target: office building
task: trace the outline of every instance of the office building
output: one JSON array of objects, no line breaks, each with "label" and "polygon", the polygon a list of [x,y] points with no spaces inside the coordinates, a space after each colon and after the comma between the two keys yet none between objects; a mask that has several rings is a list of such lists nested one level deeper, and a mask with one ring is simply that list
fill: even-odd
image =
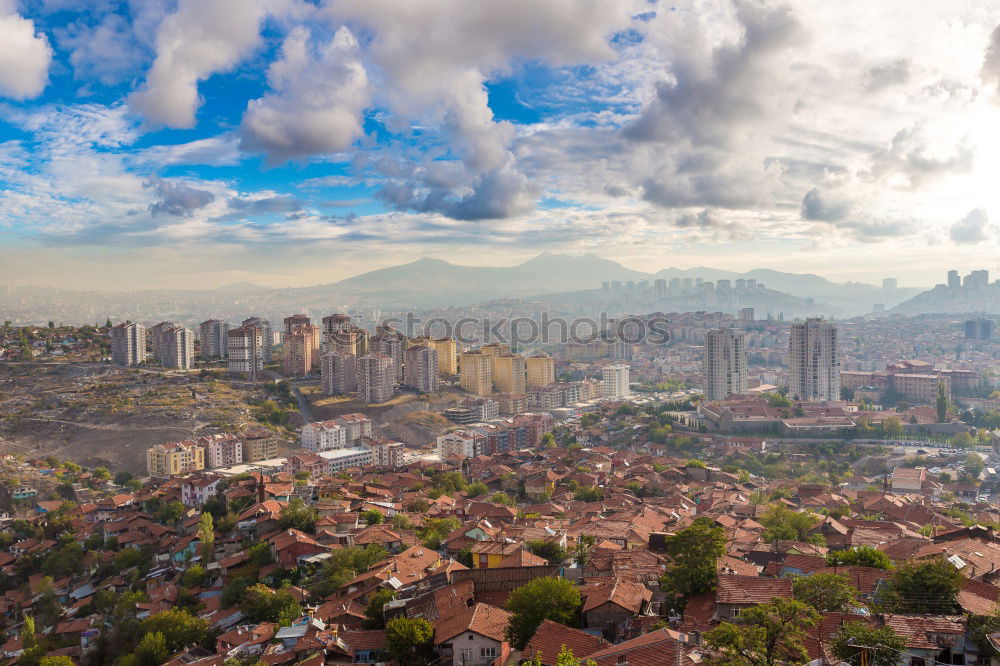
[{"label": "office building", "polygon": [[357,361],[356,356],[340,351],[329,351],[321,357],[321,383],[324,394],[329,395],[341,395],[358,390],[356,377]]},{"label": "office building", "polygon": [[386,402],[392,397],[396,383],[394,363],[389,356],[376,352],[362,357],[358,359],[357,370],[358,398],[364,402],[377,404]]},{"label": "office building", "polygon": [[528,357],[526,360],[526,371],[527,375],[526,384],[527,387],[541,387],[555,382],[555,360],[549,356],[543,355]]},{"label": "office building", "polygon": [[404,384],[419,391],[426,392],[433,392],[439,389],[439,372],[438,351],[432,347],[424,345],[416,345],[406,348],[404,364]]},{"label": "office building", "polygon": [[118,365],[125,366],[139,365],[146,360],[146,330],[142,325],[129,322],[124,322],[112,327],[109,333],[111,341],[111,354],[112,362]]},{"label": "office building", "polygon": [[727,329],[713,329],[706,332],[704,349],[703,372],[705,398],[710,401],[723,400],[733,394],[741,395],[747,392],[748,370],[746,347],[746,333]]},{"label": "office building", "polygon": [[302,427],[300,440],[303,447],[314,452],[343,448],[347,446],[347,430],[335,420],[319,422],[307,423]]},{"label": "office building", "polygon": [[272,348],[274,343],[271,325],[268,320],[257,317],[250,317],[242,322],[242,327],[253,327],[259,329],[261,333],[261,351],[262,359],[264,364],[270,363],[272,359]]},{"label": "office building", "polygon": [[602,382],[601,389],[602,397],[613,398],[620,398],[629,396],[631,394],[629,377],[630,371],[630,366],[625,364],[609,365],[602,368]]},{"label": "office building", "polygon": [[229,329],[227,333],[227,359],[229,372],[245,374],[255,377],[263,369],[264,361],[264,329],[248,326]]},{"label": "office building", "polygon": [[228,342],[227,336],[229,324],[215,319],[211,319],[201,323],[199,327],[200,349],[200,354],[202,358],[207,360],[216,359],[223,359],[226,357]]},{"label": "office building", "polygon": [[468,392],[478,395],[489,395],[492,391],[493,384],[492,373],[492,357],[478,350],[463,352],[459,357],[460,386]]},{"label": "office building", "polygon": [[493,358],[492,376],[495,390],[501,393],[523,394],[526,389],[526,359],[521,355],[508,354]]},{"label": "office building", "polygon": [[790,333],[788,363],[788,375],[789,397],[806,401],[835,401],[840,399],[840,363],[838,337],[836,327],[818,318],[808,318],[806,322],[793,324]]},{"label": "office building", "polygon": [[188,370],[194,367],[194,331],[181,327],[171,327],[160,332],[160,340],[159,359],[162,367]]},{"label": "office building", "polygon": [[204,469],[205,465],[205,449],[193,441],[188,440],[154,445],[147,450],[147,472],[149,476],[156,478],[167,478]]}]

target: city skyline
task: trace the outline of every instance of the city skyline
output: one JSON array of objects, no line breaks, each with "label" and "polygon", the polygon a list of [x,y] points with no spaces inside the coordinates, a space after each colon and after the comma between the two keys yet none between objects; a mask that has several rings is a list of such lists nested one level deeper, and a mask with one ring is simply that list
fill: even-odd
[{"label": "city skyline", "polygon": [[438,0],[395,11],[385,2],[311,4],[297,0],[103,4],[5,0],[0,6],[8,58],[0,60],[0,176],[2,192],[0,283],[107,289],[127,275],[134,288],[218,286],[245,280],[278,287],[318,284],[429,255],[463,264],[513,265],[542,250],[588,252],[650,270],[704,265],[742,272],[757,267],[816,273],[837,281],[899,278],[900,284],[932,286],[936,274],[960,265],[996,270],[1000,202],[991,183],[1000,153],[1000,33],[991,3],[858,6],[705,1],[680,8],[654,3],[506,3],[503,8]]}]

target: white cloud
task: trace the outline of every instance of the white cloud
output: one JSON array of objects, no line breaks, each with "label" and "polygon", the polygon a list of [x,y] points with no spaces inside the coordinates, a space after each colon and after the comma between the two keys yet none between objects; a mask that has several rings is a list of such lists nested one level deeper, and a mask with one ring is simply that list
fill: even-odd
[{"label": "white cloud", "polygon": [[987,213],[982,209],[973,209],[965,216],[953,224],[949,229],[949,235],[953,242],[960,244],[976,244],[986,241],[995,236],[997,231],[995,227],[990,225]]},{"label": "white cloud", "polygon": [[41,94],[47,85],[49,68],[52,58],[52,50],[45,35],[37,32],[33,21],[22,17],[16,12],[13,0],[0,1],[0,94],[13,99],[23,99],[34,98]]}]

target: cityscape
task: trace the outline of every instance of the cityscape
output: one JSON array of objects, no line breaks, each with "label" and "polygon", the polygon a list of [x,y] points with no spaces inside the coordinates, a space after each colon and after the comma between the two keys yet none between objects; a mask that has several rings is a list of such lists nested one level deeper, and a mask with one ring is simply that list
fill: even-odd
[{"label": "cityscape", "polygon": [[673,6],[656,0],[463,2],[459,0],[0,0],[0,331],[0,666],[1000,666],[1000,197],[1000,7],[984,0],[955,3],[698,0]]}]

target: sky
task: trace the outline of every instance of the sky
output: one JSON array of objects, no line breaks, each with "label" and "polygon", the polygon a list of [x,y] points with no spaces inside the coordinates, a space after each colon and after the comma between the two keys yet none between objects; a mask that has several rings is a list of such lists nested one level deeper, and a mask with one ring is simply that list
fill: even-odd
[{"label": "sky", "polygon": [[469,265],[514,265],[542,252],[595,253],[639,270],[702,266],[739,270],[761,267],[815,273],[840,281],[898,277],[901,286],[933,286],[949,268],[1000,271],[1000,6],[993,0],[768,1],[530,0],[0,0],[0,284],[37,284],[78,289],[209,288],[245,280],[272,287],[319,284],[427,256]]}]

